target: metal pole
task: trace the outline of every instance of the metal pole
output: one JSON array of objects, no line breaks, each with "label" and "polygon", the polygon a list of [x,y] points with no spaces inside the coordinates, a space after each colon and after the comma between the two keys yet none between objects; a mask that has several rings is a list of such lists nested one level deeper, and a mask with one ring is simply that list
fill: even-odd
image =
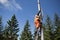
[{"label": "metal pole", "polygon": [[[41,17],[42,14],[41,5],[40,4],[40,0],[38,0],[38,12],[41,11],[40,14],[41,18],[42,16]],[[41,33],[41,40],[44,40],[43,29],[42,25],[40,29]],[[42,23],[42,18],[40,19],[41,21]]]},{"label": "metal pole", "polygon": [[41,28],[41,40],[44,40],[43,28]]},{"label": "metal pole", "polygon": [[[42,11],[41,10],[40,0],[38,0],[38,11],[41,11],[40,13],[40,16],[42,14]],[[43,35],[43,27],[41,26],[40,31],[41,31],[41,40],[44,40],[44,35]],[[42,19],[40,19],[42,23]],[[42,17],[42,16],[41,16]]]},{"label": "metal pole", "polygon": [[35,40],[38,40],[38,33],[36,33],[36,35]]}]

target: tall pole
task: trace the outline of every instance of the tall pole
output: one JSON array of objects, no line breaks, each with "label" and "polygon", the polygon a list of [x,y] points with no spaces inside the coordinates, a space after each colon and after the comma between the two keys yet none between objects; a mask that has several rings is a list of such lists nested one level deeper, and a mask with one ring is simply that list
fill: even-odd
[{"label": "tall pole", "polygon": [[41,30],[41,40],[44,40],[43,29],[42,27]]},{"label": "tall pole", "polygon": [[[41,14],[42,15],[41,5],[40,4],[40,0],[38,0],[38,12],[41,11],[40,13],[39,13],[42,18]],[[40,30],[41,32],[41,40],[44,40],[43,29],[42,25],[40,29],[42,30]],[[41,21],[42,23],[42,19],[40,19]]]},{"label": "tall pole", "polygon": [[42,10],[41,9],[40,2],[40,0],[38,0],[38,11]]}]

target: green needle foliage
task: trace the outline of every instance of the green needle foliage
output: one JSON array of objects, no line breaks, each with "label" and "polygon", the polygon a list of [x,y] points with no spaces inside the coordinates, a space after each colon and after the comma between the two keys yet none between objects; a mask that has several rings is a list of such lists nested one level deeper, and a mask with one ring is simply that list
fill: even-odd
[{"label": "green needle foliage", "polygon": [[29,28],[30,27],[29,22],[27,19],[25,26],[24,25],[24,30],[22,32],[20,40],[32,40],[32,36],[31,32]]},{"label": "green needle foliage", "polygon": [[17,40],[18,36],[18,34],[17,34],[19,31],[18,24],[15,14],[14,14],[11,19],[12,20],[10,20],[7,22],[8,24],[5,30],[4,31],[4,38],[7,40]]},{"label": "green needle foliage", "polygon": [[55,22],[54,20],[55,24],[55,28],[56,26],[55,31],[55,35],[54,33],[55,37],[54,40],[60,40],[60,19],[58,15],[57,14],[56,12],[55,14],[54,18],[55,16]]},{"label": "green needle foliage", "polygon": [[2,17],[0,15],[0,39],[2,40],[3,36],[2,33],[3,35],[3,28],[2,21]]}]

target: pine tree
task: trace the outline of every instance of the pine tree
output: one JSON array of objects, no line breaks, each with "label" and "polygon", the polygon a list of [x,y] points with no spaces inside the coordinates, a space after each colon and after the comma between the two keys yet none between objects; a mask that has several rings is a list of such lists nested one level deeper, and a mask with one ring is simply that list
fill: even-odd
[{"label": "pine tree", "polygon": [[20,39],[21,40],[32,40],[32,36],[31,32],[29,28],[30,27],[28,19],[24,27],[24,31],[23,29]]},{"label": "pine tree", "polygon": [[55,12],[54,19],[55,26],[59,26],[59,18],[57,14],[57,12],[56,14]]},{"label": "pine tree", "polygon": [[60,40],[60,20],[59,16],[55,13],[55,17],[54,15],[55,19],[55,28],[56,26],[55,36],[54,40]]},{"label": "pine tree", "polygon": [[3,34],[2,35],[3,31],[3,27],[2,22],[2,17],[0,15],[0,40],[2,40]]},{"label": "pine tree", "polygon": [[51,40],[51,21],[49,16],[47,15],[46,22],[45,26],[46,24],[44,31],[44,39],[47,40]]},{"label": "pine tree", "polygon": [[11,21],[10,19],[7,23],[9,24],[6,26],[9,26],[5,28],[7,29],[4,30],[4,38],[7,40],[17,40],[18,36],[18,34],[17,34],[19,30],[18,25],[18,24],[15,14],[14,14],[11,19]]},{"label": "pine tree", "polygon": [[9,32],[8,34],[9,30],[9,27],[8,29],[7,25],[3,31],[3,39],[1,40],[9,40]]}]

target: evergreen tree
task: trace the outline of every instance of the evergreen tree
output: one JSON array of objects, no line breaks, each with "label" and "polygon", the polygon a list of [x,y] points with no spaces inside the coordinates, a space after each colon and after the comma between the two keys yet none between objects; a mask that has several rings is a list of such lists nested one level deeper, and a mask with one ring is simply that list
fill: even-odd
[{"label": "evergreen tree", "polygon": [[59,18],[57,14],[57,12],[56,14],[55,12],[54,19],[55,26],[59,26]]},{"label": "evergreen tree", "polygon": [[19,30],[18,25],[18,24],[15,14],[14,14],[11,19],[11,20],[8,21],[7,24],[8,22],[8,27],[6,27],[6,29],[4,31],[4,38],[7,40],[17,40],[18,36],[18,34],[17,34]]},{"label": "evergreen tree", "polygon": [[20,39],[21,40],[32,40],[32,36],[31,32],[29,28],[30,27],[28,19],[24,27],[24,31],[23,29]]},{"label": "evergreen tree", "polygon": [[44,30],[44,39],[47,40],[51,40],[51,21],[49,16],[47,14],[46,22],[45,26],[46,24],[46,26]]},{"label": "evergreen tree", "polygon": [[2,40],[3,34],[2,35],[3,31],[3,27],[2,22],[2,17],[0,15],[0,40]]},{"label": "evergreen tree", "polygon": [[56,26],[55,35],[54,33],[55,37],[54,40],[60,40],[60,19],[56,13],[55,14],[54,18],[55,16],[54,20],[55,18],[55,28]]},{"label": "evergreen tree", "polygon": [[5,28],[3,31],[3,39],[1,40],[9,40],[9,32],[8,34],[9,29],[10,28],[6,27]]}]

